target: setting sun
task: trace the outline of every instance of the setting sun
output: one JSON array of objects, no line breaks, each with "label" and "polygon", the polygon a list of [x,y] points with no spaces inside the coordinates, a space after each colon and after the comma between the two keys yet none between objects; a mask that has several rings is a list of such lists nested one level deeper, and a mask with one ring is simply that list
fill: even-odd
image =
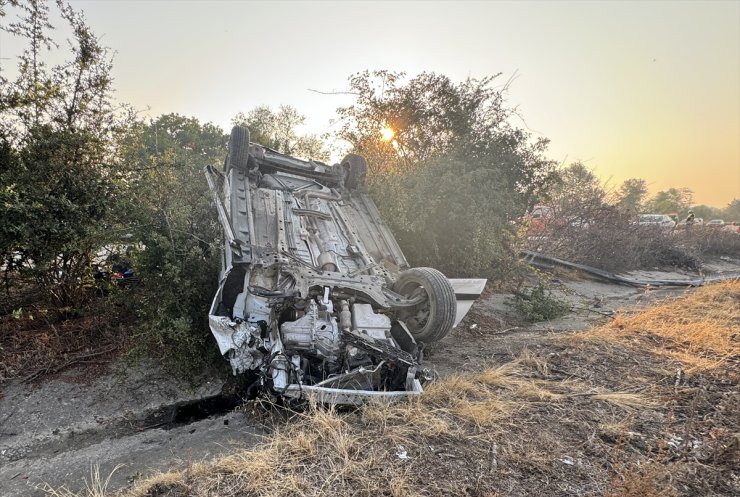
[{"label": "setting sun", "polygon": [[383,141],[390,142],[396,135],[396,131],[392,128],[390,126],[386,125],[385,127],[381,129],[380,134],[381,134],[381,138]]}]

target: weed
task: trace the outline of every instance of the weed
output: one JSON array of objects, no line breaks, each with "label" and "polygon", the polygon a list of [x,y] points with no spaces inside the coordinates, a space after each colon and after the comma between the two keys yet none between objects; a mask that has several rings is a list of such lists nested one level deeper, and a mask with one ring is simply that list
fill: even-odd
[{"label": "weed", "polygon": [[539,284],[528,292],[525,290],[521,292],[517,292],[514,297],[513,306],[527,321],[534,322],[554,319],[564,315],[570,310],[569,304],[555,297],[548,290],[547,292],[542,284]]}]

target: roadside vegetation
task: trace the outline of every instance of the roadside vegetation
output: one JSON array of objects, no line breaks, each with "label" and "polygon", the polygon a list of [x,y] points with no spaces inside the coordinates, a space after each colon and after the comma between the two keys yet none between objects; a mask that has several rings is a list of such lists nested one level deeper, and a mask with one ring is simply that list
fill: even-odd
[{"label": "roadside vegetation", "polygon": [[[181,372],[194,372],[219,361],[206,324],[207,310],[217,284],[221,236],[202,168],[223,163],[227,139],[223,129],[192,117],[170,114],[143,121],[132,108],[115,100],[111,53],[80,13],[62,1],[2,2],[0,29],[25,41],[27,49],[0,74],[0,318],[0,378],[37,376],[95,358],[108,358],[121,353],[154,355]],[[650,210],[685,214],[692,201],[689,190],[673,188],[648,199],[644,180],[630,180],[611,193],[582,164],[561,167],[547,158],[547,142],[514,125],[517,111],[506,103],[507,85],[497,76],[457,82],[441,74],[424,73],[411,77],[388,71],[366,71],[350,76],[347,89],[357,96],[352,104],[337,110],[338,126],[334,142],[367,157],[370,166],[367,187],[412,265],[437,267],[450,277],[486,277],[500,287],[517,287],[525,267],[519,259],[523,247],[614,271],[668,266],[696,269],[707,256],[740,254],[740,234],[695,228],[667,233],[634,225],[634,214]],[[233,122],[249,125],[253,139],[279,151],[326,161],[332,152],[319,137],[295,132],[306,118],[286,104],[276,110],[263,106],[236,113]],[[556,220],[532,237],[527,214],[536,203],[555,206]],[[117,283],[111,279],[112,255],[125,260],[136,275],[133,281]],[[729,219],[740,219],[737,199],[721,213]],[[51,10],[60,14],[64,25],[55,30],[49,22]],[[696,216],[711,217],[719,213],[700,206]]]},{"label": "roadside vegetation", "polygon": [[[640,179],[628,179],[618,189],[610,189],[581,163],[575,163],[559,170],[552,186],[539,200],[539,212],[544,213],[541,218],[523,217],[520,222],[523,247],[567,260],[617,272],[644,269],[679,269],[698,270],[708,258],[723,256],[740,256],[740,234],[737,230],[708,226],[699,221],[689,225],[682,223],[663,226],[639,224],[637,215],[644,213],[672,214],[679,221],[685,220],[691,207],[692,194],[690,190],[673,188],[648,198],[646,182]],[[711,214],[733,220],[740,217],[740,200],[734,200],[723,210],[715,209]],[[700,206],[693,208],[696,218],[705,211]]]},{"label": "roadside vegetation", "polygon": [[[473,372],[430,384],[421,399],[395,405],[370,405],[346,413],[314,406],[298,414],[266,407],[274,433],[257,448],[147,479],[128,492],[129,496],[430,495],[605,495],[609,497],[703,495],[737,495],[740,443],[737,432],[740,284],[733,282],[711,286],[636,314],[621,314],[605,326],[580,334],[547,337],[547,353],[521,351]],[[223,163],[228,138],[222,128],[171,113],[146,120],[114,98],[113,58],[81,14],[63,2],[0,2],[0,28],[28,43],[13,72],[0,72],[0,377],[34,381],[76,365],[105,367],[115,357],[153,356],[182,375],[224,365],[207,327],[207,311],[217,285],[222,239],[202,167]],[[547,158],[547,142],[514,125],[515,110],[506,104],[506,86],[495,77],[457,82],[435,72],[411,76],[385,71],[363,72],[348,78],[355,103],[337,110],[339,127],[335,138],[369,160],[367,187],[412,265],[437,267],[450,277],[487,277],[500,287],[520,288],[523,248],[615,271],[660,268],[699,269],[709,256],[740,256],[740,234],[699,225],[668,230],[635,224],[635,216],[643,212],[674,213],[684,219],[693,204],[689,190],[673,188],[648,198],[645,180],[633,179],[610,191],[582,163],[561,167]],[[234,123],[247,123],[254,140],[282,152],[325,161],[333,154],[320,138],[295,133],[305,118],[291,106],[260,107],[235,114]],[[568,309],[540,286],[519,291],[515,306],[528,320],[553,319]],[[721,209],[694,205],[695,216],[740,221],[740,199]],[[125,284],[102,275],[112,269],[111,253],[126,259],[136,277]],[[71,42],[65,45],[49,23],[50,9],[59,10]],[[551,206],[554,216],[533,232],[532,206]],[[103,477],[85,495],[105,495]],[[52,495],[75,495],[58,488]]]},{"label": "roadside vegetation", "polygon": [[[735,495],[739,484],[736,473],[740,445],[736,423],[738,377],[737,372],[740,282],[713,285],[586,332],[548,338],[546,355],[524,350],[477,373],[454,376],[429,385],[420,399],[393,405],[368,405],[349,413],[314,407],[287,418],[277,413],[271,424],[273,433],[254,449],[239,451],[211,462],[189,463],[185,471],[160,474],[139,483],[122,495],[129,497],[335,495],[371,496],[474,495],[603,495],[613,497],[719,495]],[[106,492],[99,486],[82,495],[55,489],[56,496],[103,496]]]},{"label": "roadside vegetation", "polygon": [[555,297],[547,290],[542,282],[528,290],[514,292],[513,307],[525,320],[533,322],[551,320],[567,314],[571,308],[563,301]]},{"label": "roadside vegetation", "polygon": [[[4,377],[30,375],[39,367],[38,339],[41,335],[46,363],[41,372],[53,371],[105,349],[159,356],[178,370],[198,370],[216,361],[206,321],[208,307],[217,283],[221,237],[202,167],[222,163],[226,149],[225,131],[193,118],[167,114],[145,122],[113,97],[112,57],[80,13],[65,4],[34,0],[24,3],[11,2],[4,7],[1,29],[28,42],[13,74],[4,72],[0,85],[0,218],[0,266],[3,294],[0,324]],[[434,265],[452,276],[491,276],[503,281],[518,268],[516,228],[509,223],[544,188],[556,167],[544,155],[547,145],[508,123],[513,111],[505,107],[502,90],[493,89],[493,78],[457,83],[442,75],[424,74],[408,80],[398,73],[360,73],[350,78],[350,88],[358,94],[355,104],[338,110],[341,126],[338,135],[354,152],[367,155],[372,165],[368,186],[413,265]],[[306,119],[288,105],[275,110],[262,106],[236,115],[233,123],[247,123],[255,140],[279,151],[326,161],[329,153],[318,137],[298,135],[294,129]],[[117,284],[104,275],[112,272],[111,253],[135,272],[135,284]],[[50,9],[57,9],[66,24],[61,30],[74,34],[68,49],[50,23]],[[377,133],[383,125],[393,127],[393,140],[383,141]],[[74,341],[64,330],[75,329]],[[67,60],[54,66],[46,60]]]}]

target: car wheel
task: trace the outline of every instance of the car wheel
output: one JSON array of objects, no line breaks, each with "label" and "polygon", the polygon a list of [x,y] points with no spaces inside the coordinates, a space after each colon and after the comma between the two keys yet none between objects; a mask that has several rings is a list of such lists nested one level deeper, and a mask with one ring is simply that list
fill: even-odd
[{"label": "car wheel", "polygon": [[398,311],[398,319],[404,322],[415,339],[424,342],[429,343],[440,340],[450,332],[454,324],[456,313],[456,299],[454,291],[449,281],[440,271],[432,268],[421,267],[408,270],[401,273],[393,288],[395,292],[409,299],[415,298],[420,296],[424,297],[421,303],[411,308],[405,308]]},{"label": "car wheel", "polygon": [[246,171],[248,168],[249,150],[250,136],[248,128],[241,125],[233,126],[228,143],[228,154],[226,160],[224,169],[226,174],[231,168],[240,168]]},{"label": "car wheel", "polygon": [[350,190],[354,190],[361,187],[364,183],[368,168],[366,160],[361,156],[357,154],[349,154],[344,157],[340,163],[346,172],[345,187]]}]

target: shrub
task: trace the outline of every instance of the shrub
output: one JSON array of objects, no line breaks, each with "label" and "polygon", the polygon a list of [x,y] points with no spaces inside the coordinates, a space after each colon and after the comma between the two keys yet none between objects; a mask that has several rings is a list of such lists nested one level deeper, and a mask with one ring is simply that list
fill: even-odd
[{"label": "shrub", "polygon": [[[368,186],[383,216],[413,266],[436,266],[448,276],[506,278],[517,266],[518,252],[516,232],[510,221],[520,216],[535,193],[546,184],[555,164],[545,159],[546,140],[532,140],[528,133],[511,125],[509,119],[514,111],[504,105],[504,91],[492,88],[493,77],[456,83],[442,75],[427,72],[406,80],[402,74],[383,71],[358,73],[350,78],[350,88],[357,96],[354,104],[338,110],[342,127],[338,136],[352,145],[352,151],[366,157],[369,163]],[[392,128],[394,135],[390,141],[382,141],[380,131],[384,126]]]},{"label": "shrub", "polygon": [[118,183],[125,185],[126,197],[118,199],[117,210],[118,229],[131,234],[146,248],[135,255],[134,268],[141,276],[144,285],[127,294],[125,305],[140,318],[139,325],[145,332],[139,335],[138,348],[164,358],[167,365],[184,372],[195,372],[213,361],[218,354],[208,329],[208,309],[217,287],[220,262],[221,234],[212,199],[202,169],[205,164],[217,164],[222,162],[227,140],[220,128],[177,115],[164,115],[147,125],[140,125],[132,130],[124,142],[127,168],[121,170]]},{"label": "shrub", "polygon": [[548,290],[547,292],[541,283],[529,290],[515,293],[513,304],[514,308],[527,320],[533,322],[555,319],[564,315],[570,310],[570,306],[565,302],[555,297]]}]

